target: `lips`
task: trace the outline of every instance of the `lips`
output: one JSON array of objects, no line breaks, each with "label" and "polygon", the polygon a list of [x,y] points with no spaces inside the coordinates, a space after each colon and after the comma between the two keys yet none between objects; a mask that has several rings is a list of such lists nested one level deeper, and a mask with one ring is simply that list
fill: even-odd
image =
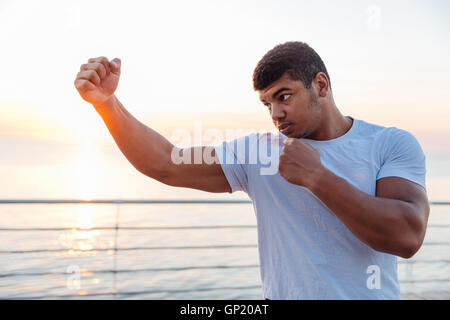
[{"label": "lips", "polygon": [[292,124],[290,123],[284,123],[280,125],[279,124],[278,128],[281,133],[285,135],[290,132],[292,128]]}]

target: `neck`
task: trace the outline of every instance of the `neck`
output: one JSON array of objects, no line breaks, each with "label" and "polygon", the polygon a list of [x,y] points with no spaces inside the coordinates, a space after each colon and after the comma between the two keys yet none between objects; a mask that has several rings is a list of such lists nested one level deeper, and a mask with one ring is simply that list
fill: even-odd
[{"label": "neck", "polygon": [[333,102],[322,106],[320,114],[318,116],[318,124],[316,127],[314,132],[307,138],[314,140],[329,140],[337,138],[343,135],[351,129],[353,123],[353,119],[349,117],[344,117]]}]

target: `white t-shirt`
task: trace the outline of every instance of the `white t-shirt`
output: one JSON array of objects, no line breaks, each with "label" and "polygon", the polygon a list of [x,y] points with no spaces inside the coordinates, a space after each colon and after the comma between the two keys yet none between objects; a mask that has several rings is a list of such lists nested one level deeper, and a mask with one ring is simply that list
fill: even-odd
[{"label": "white t-shirt", "polygon": [[[233,192],[241,190],[247,193],[252,200],[257,220],[259,258],[264,297],[271,299],[399,299],[399,289],[397,274],[397,256],[375,251],[360,240],[307,188],[289,183],[278,174],[278,161],[285,135],[278,133],[256,133],[226,142],[214,148]],[[335,139],[322,141],[307,139],[300,139],[319,151],[323,165],[367,194],[375,196],[377,179],[392,176],[405,178],[418,184],[425,188],[425,156],[417,140],[409,132],[393,127],[388,128],[354,119],[352,126],[345,134]]]}]

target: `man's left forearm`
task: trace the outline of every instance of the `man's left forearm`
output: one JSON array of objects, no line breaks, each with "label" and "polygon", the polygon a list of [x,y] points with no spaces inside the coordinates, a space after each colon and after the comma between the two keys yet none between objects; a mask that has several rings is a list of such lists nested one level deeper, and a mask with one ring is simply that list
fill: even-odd
[{"label": "man's left forearm", "polygon": [[356,188],[344,179],[325,169],[309,188],[359,239],[375,250],[397,255],[408,259],[420,248],[422,240],[418,235],[422,226],[414,205],[405,201],[372,196]]}]

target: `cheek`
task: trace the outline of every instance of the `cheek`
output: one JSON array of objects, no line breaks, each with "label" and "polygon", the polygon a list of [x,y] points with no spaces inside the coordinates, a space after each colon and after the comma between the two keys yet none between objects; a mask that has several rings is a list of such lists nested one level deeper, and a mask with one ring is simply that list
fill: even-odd
[{"label": "cheek", "polygon": [[305,112],[300,112],[296,114],[295,113],[295,118],[292,118],[293,122],[295,122],[294,127],[293,133],[297,138],[301,138],[308,134],[314,126],[316,122],[315,118],[311,113]]}]

